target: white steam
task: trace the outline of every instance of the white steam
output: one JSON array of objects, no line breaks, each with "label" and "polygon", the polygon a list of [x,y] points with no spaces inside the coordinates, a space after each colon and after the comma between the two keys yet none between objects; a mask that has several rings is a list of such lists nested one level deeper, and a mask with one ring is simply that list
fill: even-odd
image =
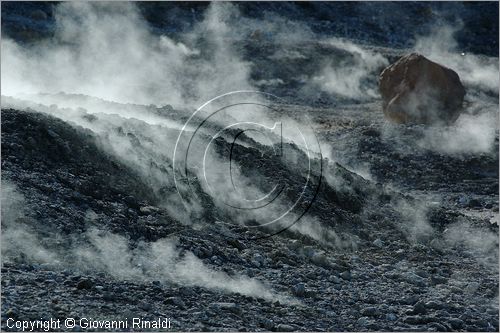
[{"label": "white steam", "polygon": [[461,219],[444,230],[443,237],[445,244],[451,247],[460,247],[472,254],[479,262],[485,264],[486,268],[498,271],[498,253],[499,239],[497,234],[490,230],[473,226],[470,222],[463,218]]},{"label": "white steam", "polygon": [[[424,132],[425,138],[419,142],[424,147],[443,153],[455,154],[462,153],[487,153],[493,151],[498,125],[498,107],[499,67],[498,58],[465,53],[458,49],[458,44],[453,36],[460,29],[461,25],[453,26],[446,25],[437,27],[428,36],[424,36],[417,39],[414,49],[433,60],[456,71],[467,90],[464,115],[463,113],[454,125],[443,128],[427,128]],[[492,96],[485,95],[485,92],[494,95]]]},{"label": "white steam", "polygon": [[457,72],[461,79],[466,85],[475,86],[494,93],[498,93],[499,81],[499,67],[498,58],[484,56],[466,53],[458,49],[458,44],[454,37],[455,33],[461,29],[460,25],[454,26],[444,25],[435,28],[430,35],[418,37],[414,47],[414,50],[422,54],[432,60],[452,69]]},{"label": "white steam", "polygon": [[[55,6],[56,31],[53,38],[27,46],[18,45],[15,41],[5,38],[2,43],[2,95],[17,96],[21,94],[52,93],[66,92],[84,94],[118,102],[162,105],[167,104],[184,107],[196,105],[218,94],[237,89],[248,89],[249,65],[240,59],[226,40],[231,32],[224,19],[234,9],[231,4],[213,3],[206,13],[205,19],[194,28],[194,32],[183,35],[185,42],[174,40],[164,35],[156,36],[149,32],[146,24],[135,5],[131,3],[100,3],[66,2]],[[208,44],[199,46],[201,40]]]},{"label": "white steam", "polygon": [[72,259],[78,267],[87,267],[106,272],[119,279],[151,281],[155,280],[172,282],[186,286],[200,286],[211,289],[226,292],[235,293],[262,298],[268,300],[279,300],[283,302],[292,302],[289,297],[277,294],[258,280],[238,275],[230,276],[223,272],[212,269],[207,266],[190,251],[180,252],[175,239],[162,239],[151,243],[141,242],[134,248],[130,250],[128,240],[124,237],[119,235],[100,231],[96,229],[91,229],[85,233],[91,243],[85,246],[79,246],[72,250]]},{"label": "white steam", "polygon": [[438,128],[432,127],[424,129],[424,137],[417,143],[424,148],[448,154],[463,154],[492,153],[496,136],[497,126],[498,119],[494,113],[484,113],[484,114],[473,116],[474,115],[463,114],[454,125],[443,128]]},{"label": "white steam", "polygon": [[398,200],[395,204],[397,210],[401,215],[401,220],[398,226],[410,242],[418,242],[424,240],[428,240],[435,232],[433,228],[428,221],[427,216],[428,206],[423,203],[416,201],[412,203],[405,200]]},{"label": "white steam", "polygon": [[132,249],[127,238],[123,236],[92,228],[87,231],[84,238],[89,242],[74,240],[69,251],[60,248],[52,249],[50,244],[55,242],[52,235],[50,241],[45,244],[46,239],[40,233],[38,223],[29,228],[30,219],[25,216],[24,211],[26,203],[23,197],[10,182],[3,180],[1,190],[1,206],[2,228],[1,240],[3,260],[25,260],[29,262],[49,265],[53,267],[63,267],[78,270],[99,271],[110,275],[119,280],[128,280],[151,281],[156,280],[190,286],[198,286],[224,292],[241,294],[261,298],[272,301],[277,300],[287,303],[296,303],[290,297],[273,292],[270,288],[258,280],[239,275],[230,276],[223,272],[215,270],[207,266],[191,252],[179,250],[176,239],[162,239],[151,243],[141,242]]},{"label": "white steam", "polygon": [[36,230],[29,225],[29,219],[26,218],[24,210],[25,204],[24,196],[17,190],[14,184],[6,180],[2,180],[1,189],[1,221],[2,225],[1,234],[1,245],[2,261],[12,257],[17,257],[21,256],[27,261],[46,263],[44,262],[58,263],[56,256],[44,246],[37,236]]},{"label": "white steam", "polygon": [[365,100],[377,97],[378,94],[376,85],[367,84],[365,80],[378,76],[377,70],[386,66],[389,64],[387,59],[379,53],[360,46],[346,40],[336,38],[332,38],[328,43],[338,49],[346,52],[350,55],[348,59],[343,59],[339,61],[334,58],[321,70],[319,75],[312,78],[312,82],[323,91],[354,99]]}]

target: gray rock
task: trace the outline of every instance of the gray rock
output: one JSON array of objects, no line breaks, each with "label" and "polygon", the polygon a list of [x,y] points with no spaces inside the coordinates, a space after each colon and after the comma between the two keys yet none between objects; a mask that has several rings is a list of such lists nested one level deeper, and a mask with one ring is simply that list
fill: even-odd
[{"label": "gray rock", "polygon": [[379,325],[375,322],[371,322],[366,325],[366,328],[372,331],[379,331],[381,330]]},{"label": "gray rock", "polygon": [[201,247],[201,252],[204,258],[208,258],[212,256],[213,254],[213,250],[211,246],[209,245],[205,246],[207,247]]},{"label": "gray rock", "polygon": [[430,275],[429,273],[422,269],[417,269],[415,272],[415,274],[419,276],[424,279],[429,277]]},{"label": "gray rock", "polygon": [[425,279],[415,274],[410,272],[405,275],[405,280],[409,283],[416,285],[420,287],[425,287],[426,285],[427,284]]},{"label": "gray rock", "polygon": [[316,265],[322,267],[327,268],[331,266],[331,264],[327,257],[326,257],[324,253],[320,252],[315,252],[310,260]]},{"label": "gray rock", "polygon": [[349,281],[352,279],[352,276],[350,271],[345,271],[343,272],[342,272],[338,275],[343,279]]},{"label": "gray rock", "polygon": [[444,307],[443,303],[434,301],[430,301],[426,303],[425,304],[425,308],[429,309],[438,310],[443,309]]},{"label": "gray rock", "polygon": [[15,310],[12,308],[8,309],[5,313],[5,318],[16,318],[17,314],[16,310]]},{"label": "gray rock", "polygon": [[430,277],[431,284],[435,285],[442,284],[446,284],[448,280],[448,279],[439,275],[434,275]]},{"label": "gray rock", "polygon": [[356,322],[358,326],[362,327],[366,327],[367,326],[369,322],[369,318],[367,317],[361,317],[356,321],[358,322]]},{"label": "gray rock", "polygon": [[159,209],[157,207],[151,206],[141,206],[139,210],[142,215],[150,215],[158,211]]},{"label": "gray rock", "polygon": [[113,302],[118,298],[116,293],[110,292],[106,292],[102,294],[102,296],[103,300],[107,302]]},{"label": "gray rock", "polygon": [[364,316],[367,317],[375,317],[380,315],[380,310],[375,307],[367,307],[363,309],[362,309],[360,313]]},{"label": "gray rock", "polygon": [[456,286],[451,286],[449,287],[450,291],[454,294],[456,294],[460,295],[464,293],[464,289],[460,288]]},{"label": "gray rock", "polygon": [[482,202],[477,199],[474,198],[470,200],[469,201],[467,205],[467,207],[472,208],[478,208],[482,207]]},{"label": "gray rock", "polygon": [[444,249],[443,241],[437,238],[435,238],[430,241],[429,246],[435,250],[440,251]]},{"label": "gray rock", "polygon": [[273,321],[267,318],[263,318],[260,322],[260,326],[265,328],[266,330],[270,331],[274,330],[274,328],[275,326]]},{"label": "gray rock", "polygon": [[137,306],[141,309],[146,311],[150,311],[152,308],[152,307],[151,303],[146,302],[142,302]]},{"label": "gray rock", "polygon": [[472,321],[475,326],[479,328],[485,328],[491,325],[486,321],[488,320],[482,319],[477,319]]},{"label": "gray rock", "polygon": [[429,326],[430,328],[434,328],[436,331],[441,332],[446,332],[450,330],[445,326],[442,324],[435,322],[432,323],[430,323]]},{"label": "gray rock", "polygon": [[286,324],[280,324],[276,327],[276,331],[281,332],[292,332],[296,330],[296,328],[294,326]]},{"label": "gray rock", "polygon": [[216,265],[220,265],[222,263],[218,256],[215,255],[210,258],[210,259],[212,263]]},{"label": "gray rock", "polygon": [[52,130],[50,128],[49,130],[48,128],[47,133],[52,139],[60,139],[60,136]]},{"label": "gray rock", "polygon": [[399,300],[400,305],[401,304],[408,305],[412,305],[416,303],[418,301],[418,297],[415,295],[411,295],[403,297]]},{"label": "gray rock", "polygon": [[129,195],[124,198],[124,201],[128,207],[135,209],[138,209],[139,207],[139,205],[135,197]]},{"label": "gray rock", "polygon": [[467,206],[469,202],[469,198],[467,196],[463,195],[464,196],[460,196],[458,200],[458,204],[463,207],[467,207]]},{"label": "gray rock", "polygon": [[428,322],[427,321],[424,317],[418,316],[408,316],[403,319],[403,321],[404,323],[412,325],[424,324]]},{"label": "gray rock", "polygon": [[242,313],[242,309],[235,303],[225,302],[217,302],[211,304],[211,307],[216,310],[220,310],[229,311],[235,314],[239,315]]},{"label": "gray rock", "polygon": [[255,253],[252,260],[252,264],[257,267],[263,267],[265,264],[265,260],[263,256],[258,253]]},{"label": "gray rock", "polygon": [[333,283],[335,284],[339,284],[343,282],[342,281],[339,277],[335,275],[331,275],[328,280]]},{"label": "gray rock", "polygon": [[82,279],[78,281],[76,285],[76,288],[80,290],[85,289],[91,289],[93,285],[93,282],[91,280],[87,279]]},{"label": "gray rock", "polygon": [[384,245],[383,241],[381,239],[377,238],[377,239],[373,241],[373,245],[377,247],[378,248],[382,248]]},{"label": "gray rock", "polygon": [[472,294],[476,292],[479,288],[480,284],[477,282],[471,282],[465,287],[465,291],[470,294]]},{"label": "gray rock", "polygon": [[306,290],[305,289],[305,285],[303,283],[299,283],[295,285],[292,290],[293,294],[299,297],[304,297],[305,295]]},{"label": "gray rock", "polygon": [[171,105],[167,104],[163,106],[159,107],[156,107],[156,105],[152,104],[148,106],[153,110],[153,112],[160,116],[164,117],[168,117],[171,116],[171,115],[174,110],[174,109]]},{"label": "gray rock", "polygon": [[448,319],[448,321],[447,321],[453,329],[457,330],[462,328],[464,326],[464,322],[461,320],[457,318],[450,318],[452,319]]},{"label": "gray rock", "polygon": [[244,243],[237,239],[230,239],[228,240],[228,244],[229,244],[240,251],[246,249],[246,245]]},{"label": "gray rock", "polygon": [[413,306],[412,313],[415,314],[425,314],[427,310],[426,309],[425,303],[423,301],[419,301]]},{"label": "gray rock", "polygon": [[294,250],[296,250],[300,248],[301,244],[298,240],[294,239],[295,240],[292,240],[287,244],[289,249]]},{"label": "gray rock", "polygon": [[304,246],[302,250],[304,255],[308,258],[312,258],[316,252],[314,248],[311,246]]},{"label": "gray rock", "polygon": [[392,313],[388,313],[387,315],[386,313],[386,320],[391,321],[395,321],[397,320],[397,316],[396,315]]},{"label": "gray rock", "polygon": [[180,307],[184,307],[184,303],[180,297],[169,297],[164,300],[164,304],[169,304],[174,305]]}]

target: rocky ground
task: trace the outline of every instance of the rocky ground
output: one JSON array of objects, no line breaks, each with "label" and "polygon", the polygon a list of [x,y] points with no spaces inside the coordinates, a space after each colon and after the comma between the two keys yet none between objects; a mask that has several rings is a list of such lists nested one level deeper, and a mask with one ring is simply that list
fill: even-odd
[{"label": "rocky ground", "polygon": [[[498,94],[468,81],[467,107],[456,125],[444,128],[416,125],[393,125],[383,118],[379,97],[341,96],[324,92],[312,94],[300,75],[315,68],[307,59],[331,56],[341,62],[358,64],[359,57],[337,45],[312,41],[288,42],[288,52],[299,52],[300,57],[283,56],[274,62],[269,60],[280,48],[263,39],[256,42],[235,42],[236,48],[259,65],[254,68],[250,81],[285,97],[288,103],[277,106],[268,116],[285,116],[298,120],[307,112],[322,149],[323,157],[314,155],[312,185],[304,194],[313,203],[299,222],[269,238],[278,228],[255,228],[261,215],[235,215],[202,185],[201,176],[194,168],[187,172],[193,191],[187,206],[180,202],[173,180],[173,144],[190,113],[175,107],[112,102],[80,94],[42,94],[12,97],[2,95],[2,330],[9,331],[5,319],[24,320],[82,318],[102,320],[169,317],[174,331],[498,331],[498,128],[485,125],[498,123]],[[242,141],[232,146],[241,176],[251,180],[252,187],[267,192],[269,180],[279,178],[290,187],[282,193],[290,201],[304,177],[305,152],[293,144],[284,146],[295,158],[294,162],[262,155],[269,147],[242,135]],[[365,50],[392,60],[405,49],[370,45]],[[231,147],[230,140],[215,140],[216,156],[223,156]],[[22,12],[16,7],[7,21],[14,30]],[[47,20],[47,30],[37,30],[42,34],[50,32],[52,17],[38,13],[37,20]],[[376,75],[364,78],[359,91],[376,83]],[[284,83],[262,83],[278,76]],[[281,75],[274,65],[281,59]],[[384,65],[383,61],[374,65],[373,72]],[[220,124],[208,121],[210,127],[218,129]],[[240,218],[241,224],[223,223]],[[485,65],[496,59],[486,55]],[[184,6],[177,10],[187,16]],[[70,330],[89,330],[78,326]]]},{"label": "rocky ground", "polygon": [[[340,177],[354,177],[353,187],[359,187],[359,194],[338,194],[326,182],[310,212],[314,216],[319,216],[325,227],[356,238],[355,247],[343,248],[292,231],[258,241],[236,241],[210,229],[214,226],[209,213],[204,215],[206,226],[198,231],[179,223],[148,194],[147,186],[134,172],[99,149],[92,134],[50,116],[38,113],[3,109],[2,115],[3,182],[12,183],[24,197],[23,214],[16,223],[36,232],[40,246],[57,255],[56,264],[32,264],[38,255],[27,250],[3,262],[3,317],[27,318],[72,317],[115,318],[124,313],[145,318],[165,315],[173,319],[174,328],[181,330],[459,330],[498,330],[497,226],[485,218],[470,218],[465,211],[497,211],[496,200],[495,177],[485,177],[481,184],[492,178],[489,191],[484,185],[471,188],[470,182],[461,182],[469,190],[456,193],[479,198],[475,204],[459,202],[430,203],[430,210],[418,211],[427,205],[341,169]],[[264,297],[244,291],[222,292],[209,287],[183,285],[182,276],[170,281],[162,276],[146,275],[138,279],[116,276],[106,263],[94,274],[76,263],[66,251],[83,241],[74,238],[96,227],[128,238],[132,249],[140,242],[154,242],[175,235],[180,253],[172,265],[191,252],[211,271],[224,272],[225,280],[243,276],[262,281],[278,294],[286,295],[285,299]],[[444,172],[440,176],[414,187],[408,181],[405,186],[421,191],[445,187],[447,192],[457,192],[456,188],[448,187],[447,170],[440,165],[456,163],[456,158],[430,158],[421,162],[427,165],[427,172]],[[415,215],[421,213],[433,229],[432,234],[408,231]],[[353,134],[362,145],[366,137],[373,138],[378,126],[356,126]],[[490,161],[482,159],[484,173],[494,172],[497,161],[493,154]],[[29,240],[28,234],[8,234],[13,225],[6,224],[3,231],[9,236]],[[474,168],[464,168],[463,180],[477,176]],[[384,146],[380,143],[369,156],[375,159]],[[474,163],[474,158],[470,157],[458,159],[463,163]],[[235,227],[231,232],[242,233],[243,239],[246,231]],[[405,162],[392,159],[402,168]],[[335,170],[327,168],[327,173],[338,174]],[[417,174],[421,168],[416,167],[412,171]]]}]

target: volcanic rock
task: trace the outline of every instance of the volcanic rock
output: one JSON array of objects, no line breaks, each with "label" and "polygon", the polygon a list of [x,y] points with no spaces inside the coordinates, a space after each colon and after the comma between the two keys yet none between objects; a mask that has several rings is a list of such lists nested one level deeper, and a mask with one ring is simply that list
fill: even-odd
[{"label": "volcanic rock", "polygon": [[413,124],[449,124],[455,122],[461,113],[465,90],[457,73],[450,69],[432,61],[417,53],[412,53],[401,57],[398,61],[384,69],[379,78],[379,87],[383,102],[383,111],[386,117],[396,123]]},{"label": "volcanic rock", "polygon": [[293,287],[293,292],[296,296],[301,297],[303,297],[305,294],[305,285],[303,283],[299,283]]},{"label": "volcanic rock", "polygon": [[276,331],[281,332],[291,332],[295,331],[295,330],[294,326],[285,324],[279,324],[276,329]]},{"label": "volcanic rock", "polygon": [[77,286],[76,284],[77,289],[91,289],[93,285],[92,281],[88,279],[83,279],[79,281],[78,280]]}]

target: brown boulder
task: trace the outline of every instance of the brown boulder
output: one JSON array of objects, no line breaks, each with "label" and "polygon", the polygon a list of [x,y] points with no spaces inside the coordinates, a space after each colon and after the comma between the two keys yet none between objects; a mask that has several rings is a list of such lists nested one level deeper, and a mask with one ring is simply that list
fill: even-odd
[{"label": "brown boulder", "polygon": [[461,113],[465,90],[457,73],[452,70],[432,61],[417,53],[412,53],[401,57],[398,61],[384,69],[379,78],[379,87],[383,102],[383,110],[386,117],[397,123],[430,124],[442,123],[449,124],[455,122]]}]

